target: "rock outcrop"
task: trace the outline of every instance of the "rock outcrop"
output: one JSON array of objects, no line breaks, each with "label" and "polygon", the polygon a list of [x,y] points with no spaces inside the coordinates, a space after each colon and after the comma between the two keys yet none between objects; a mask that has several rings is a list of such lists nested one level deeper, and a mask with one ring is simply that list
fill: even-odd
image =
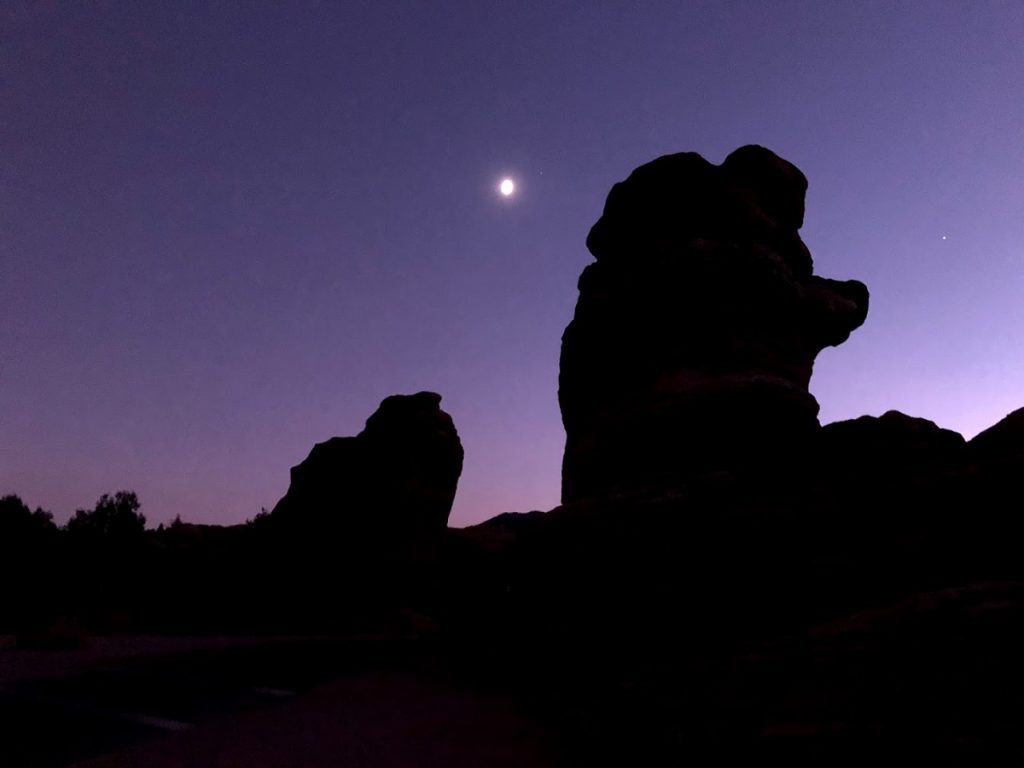
[{"label": "rock outcrop", "polygon": [[315,445],[306,460],[291,469],[291,483],[288,491],[271,513],[283,526],[299,528],[314,536],[326,534],[357,535],[361,542],[368,536],[401,537],[445,530],[462,468],[463,450],[452,417],[440,408],[441,396],[430,391],[409,395],[396,395],[386,398],[366,423],[366,428],[355,437],[335,437]]},{"label": "rock outcrop", "polygon": [[866,318],[869,292],[861,282],[828,280],[814,275],[811,255],[797,233],[803,222],[806,179],[796,167],[760,146],[738,148],[718,167],[694,153],[669,154],[640,167],[610,191],[603,214],[589,234],[586,245],[597,260],[581,273],[575,316],[563,334],[558,396],[567,437],[563,465],[563,502],[668,485],[688,473],[789,460],[786,455],[802,448],[818,427],[818,404],[808,390],[814,359],[822,348],[842,343]]},{"label": "rock outcrop", "polygon": [[965,440],[959,433],[941,428],[929,420],[909,416],[893,409],[879,417],[869,416],[828,424],[822,428],[816,455],[819,478],[826,483],[842,476],[866,480],[907,480],[912,477],[932,478],[955,469],[963,464],[967,454]]},{"label": "rock outcrop", "polygon": [[1024,407],[1014,411],[995,424],[976,435],[969,443],[970,452],[975,460],[1004,462],[1016,459],[1024,463]]}]

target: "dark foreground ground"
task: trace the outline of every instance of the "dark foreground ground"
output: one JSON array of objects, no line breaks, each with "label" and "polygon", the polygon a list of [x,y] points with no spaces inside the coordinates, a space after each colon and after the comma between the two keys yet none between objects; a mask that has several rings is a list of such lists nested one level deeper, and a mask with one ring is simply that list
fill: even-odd
[{"label": "dark foreground ground", "polygon": [[447,675],[413,643],[371,636],[285,638],[112,638],[92,640],[85,648],[67,651],[0,650],[0,764],[7,767],[222,766],[539,766],[562,764],[543,730],[519,705]]}]

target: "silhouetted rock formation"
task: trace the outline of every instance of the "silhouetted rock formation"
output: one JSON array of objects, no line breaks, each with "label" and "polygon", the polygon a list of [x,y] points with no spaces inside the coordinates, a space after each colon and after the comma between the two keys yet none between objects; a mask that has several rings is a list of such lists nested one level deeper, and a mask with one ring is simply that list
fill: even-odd
[{"label": "silhouetted rock formation", "polygon": [[869,295],[863,283],[833,281],[812,275],[811,256],[797,233],[803,221],[806,180],[796,167],[761,147],[747,145],[731,154],[720,167],[693,153],[669,154],[642,166],[611,189],[603,214],[590,233],[586,245],[598,260],[582,272],[575,316],[563,335],[558,396],[567,436],[563,467],[563,502],[615,492],[657,487],[695,470],[732,468],[750,460],[762,464],[802,445],[817,427],[818,404],[807,390],[815,357],[823,347],[841,343],[865,320]]},{"label": "silhouetted rock formation", "polygon": [[463,463],[463,450],[452,418],[440,408],[441,396],[430,391],[409,395],[396,395],[386,398],[366,423],[365,429],[355,437],[336,437],[316,445],[302,463],[292,468],[290,488],[274,509],[271,516],[283,526],[298,528],[313,536],[332,533],[361,536],[379,534],[391,538],[445,531]]},{"label": "silhouetted rock formation", "polygon": [[970,452],[976,460],[985,460],[1006,461],[1014,459],[1024,460],[1024,407],[1011,413],[994,425],[984,430],[974,437],[969,443]]},{"label": "silhouetted rock formation", "polygon": [[925,419],[908,416],[898,411],[888,411],[880,417],[863,416],[856,419],[832,423],[823,427],[816,456],[819,472],[826,478],[838,475],[853,475],[861,479],[897,477],[905,480],[909,473],[934,477],[939,471],[949,471],[961,465],[966,458],[966,442],[959,433],[938,427],[935,423]]}]

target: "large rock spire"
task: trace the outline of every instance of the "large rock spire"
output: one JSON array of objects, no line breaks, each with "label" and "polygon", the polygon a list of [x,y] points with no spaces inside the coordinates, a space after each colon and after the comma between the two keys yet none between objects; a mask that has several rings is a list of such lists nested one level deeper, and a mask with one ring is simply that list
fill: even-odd
[{"label": "large rock spire", "polygon": [[596,260],[581,273],[575,316],[563,334],[558,395],[568,439],[563,464],[563,501],[657,487],[695,470],[721,469],[778,459],[789,449],[802,445],[817,428],[817,403],[808,390],[814,360],[821,348],[839,344],[866,319],[868,291],[860,281],[841,282],[814,276],[811,255],[797,232],[803,223],[806,180],[798,168],[761,146],[744,146],[716,167],[695,153],[668,154],[642,166],[611,189],[602,215],[586,240]]}]

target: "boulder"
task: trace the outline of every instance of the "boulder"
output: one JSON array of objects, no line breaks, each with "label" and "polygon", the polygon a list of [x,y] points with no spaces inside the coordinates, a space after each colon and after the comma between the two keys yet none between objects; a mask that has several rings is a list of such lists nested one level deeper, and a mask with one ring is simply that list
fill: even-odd
[{"label": "boulder", "polygon": [[828,280],[814,275],[811,255],[797,233],[803,221],[806,179],[796,167],[760,146],[744,146],[733,153],[718,167],[692,152],[664,156],[638,168],[610,191],[603,213],[586,240],[597,261],[583,269],[575,313],[562,338],[558,396],[567,437],[563,466],[562,502],[670,486],[686,473],[795,461],[791,454],[805,447],[818,427],[818,404],[808,390],[815,357],[822,348],[841,344],[866,318],[869,292],[861,282]]},{"label": "boulder", "polygon": [[306,460],[292,468],[289,489],[270,515],[286,527],[300,528],[313,535],[326,534],[357,535],[361,542],[368,535],[395,537],[445,531],[463,463],[463,450],[452,417],[440,408],[441,396],[428,391],[410,395],[388,396],[367,420],[365,429],[354,437],[335,437],[315,445]]}]

